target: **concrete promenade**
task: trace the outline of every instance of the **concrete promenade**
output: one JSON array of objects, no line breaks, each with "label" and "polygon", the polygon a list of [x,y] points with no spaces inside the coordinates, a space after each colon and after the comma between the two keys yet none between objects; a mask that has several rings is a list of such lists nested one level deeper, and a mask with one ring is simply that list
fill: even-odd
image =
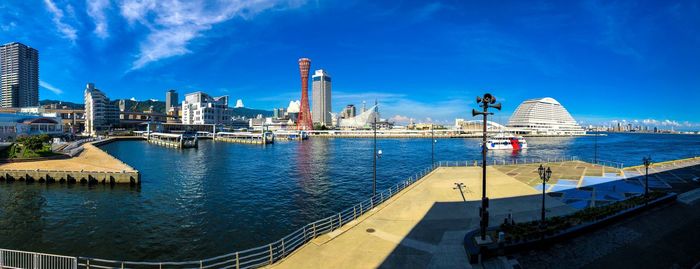
[{"label": "concrete promenade", "polygon": [[[48,160],[40,161],[5,163],[0,165],[0,173],[4,177],[8,175],[16,179],[24,180],[28,175],[35,180],[47,179],[46,175],[56,181],[64,180],[69,181],[69,177],[74,179],[78,183],[82,179],[108,183],[113,180],[116,183],[138,183],[139,177],[139,172],[135,169],[103,151],[91,143],[86,143],[82,145],[84,149],[78,156],[68,159]],[[106,143],[102,141],[98,143]]]},{"label": "concrete promenade", "polygon": [[[478,227],[478,209],[481,197],[481,167],[443,167],[436,170],[358,220],[350,223],[338,230],[315,239],[285,259],[271,266],[273,268],[470,268],[462,243],[464,235],[468,230]],[[539,218],[541,202],[541,193],[524,183],[495,169],[488,167],[487,193],[491,199],[490,212],[492,217],[490,225],[498,225],[510,212],[520,222]],[[572,213],[574,209],[554,198],[547,197],[548,216]],[[464,199],[459,190],[454,189],[456,182],[464,183]]]}]

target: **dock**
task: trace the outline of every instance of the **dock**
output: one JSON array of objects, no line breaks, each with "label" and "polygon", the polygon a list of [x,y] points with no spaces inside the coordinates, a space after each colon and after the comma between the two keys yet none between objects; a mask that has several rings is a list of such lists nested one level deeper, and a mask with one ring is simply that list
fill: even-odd
[{"label": "dock", "polygon": [[148,142],[153,144],[176,148],[196,148],[198,145],[198,137],[196,134],[180,133],[168,133],[153,132],[145,134]]},{"label": "dock", "polygon": [[101,144],[108,143],[115,140],[115,138],[111,138],[106,140],[83,144],[83,149],[80,154],[72,158],[66,159],[6,163],[0,164],[0,181],[17,181],[47,183],[97,183],[120,184],[140,184],[140,175],[139,171],[121,161],[96,147]]},{"label": "dock", "polygon": [[274,143],[274,137],[273,133],[269,132],[262,133],[242,132],[218,132],[214,134],[214,141],[218,141],[234,143],[249,144],[254,144],[263,145],[270,144]]}]

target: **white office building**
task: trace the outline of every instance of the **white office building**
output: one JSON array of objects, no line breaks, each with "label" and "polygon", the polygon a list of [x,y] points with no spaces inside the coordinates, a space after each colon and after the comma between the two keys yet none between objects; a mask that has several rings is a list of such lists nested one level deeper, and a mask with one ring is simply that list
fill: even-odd
[{"label": "white office building", "polygon": [[85,134],[93,136],[101,132],[106,132],[114,125],[119,124],[119,113],[118,106],[111,103],[109,98],[101,91],[95,87],[93,83],[88,83],[84,92],[85,112]]},{"label": "white office building", "polygon": [[199,91],[185,95],[185,98],[182,103],[182,118],[181,120],[183,124],[212,124],[229,125],[233,124],[233,110],[228,108],[228,96],[213,97],[205,93]]},{"label": "white office building", "polygon": [[512,131],[519,133],[534,135],[560,135],[564,136],[579,135],[586,135],[585,130],[580,126],[563,106],[559,102],[552,98],[548,98],[533,99],[527,100],[520,104],[515,111],[508,122],[507,127]]},{"label": "white office building", "polygon": [[332,126],[332,120],[330,112],[332,111],[331,102],[331,77],[323,70],[316,70],[312,78],[312,120],[314,124],[320,124],[324,126]]}]

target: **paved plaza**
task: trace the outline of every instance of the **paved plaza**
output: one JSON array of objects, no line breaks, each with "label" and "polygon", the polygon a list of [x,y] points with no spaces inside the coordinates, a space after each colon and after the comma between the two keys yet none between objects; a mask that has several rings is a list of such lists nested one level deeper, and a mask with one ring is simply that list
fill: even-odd
[{"label": "paved plaza", "polygon": [[[271,267],[278,268],[470,268],[462,245],[464,235],[468,230],[478,227],[478,209],[481,197],[481,167],[452,167],[439,168],[411,187],[405,190],[362,218],[343,227],[339,230],[315,239],[284,260]],[[491,199],[491,223],[497,226],[510,212],[518,222],[537,219],[540,213],[541,195],[535,189],[489,166],[487,187],[488,195]],[[568,214],[576,210],[556,199],[548,199],[547,206],[550,215]],[[464,197],[454,187],[457,182],[465,184]]]},{"label": "paved plaza", "polygon": [[77,156],[69,159],[48,160],[40,161],[5,163],[0,165],[0,171],[5,170],[40,170],[44,171],[48,170],[71,171],[89,171],[112,172],[122,172],[120,171],[133,172],[137,170],[117,159],[90,143],[86,143],[81,146],[85,149]]},{"label": "paved plaza", "polygon": [[[320,237],[307,244],[285,259],[271,266],[275,268],[470,268],[462,245],[464,234],[469,230],[478,228],[478,210],[481,194],[481,167],[444,167],[437,169],[415,184],[360,218],[331,233]],[[544,164],[553,170],[552,178],[546,187],[548,216],[569,214],[589,206],[600,206],[644,192],[642,166],[620,169],[577,161]],[[518,223],[539,219],[542,187],[537,172],[538,164],[488,166],[487,194],[491,199],[491,225],[497,225],[510,213]],[[680,161],[656,164],[650,171],[650,188],[674,191],[688,190],[700,186],[693,181],[700,173],[700,159],[688,159]],[[608,235],[617,236],[631,242],[635,237],[624,236],[624,231],[612,230]],[[455,188],[455,183],[464,183],[463,195]]]}]

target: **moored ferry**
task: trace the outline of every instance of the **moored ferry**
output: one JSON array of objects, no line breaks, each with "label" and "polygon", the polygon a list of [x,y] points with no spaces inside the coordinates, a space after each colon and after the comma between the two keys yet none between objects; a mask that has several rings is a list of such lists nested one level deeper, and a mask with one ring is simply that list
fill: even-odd
[{"label": "moored ferry", "polygon": [[499,133],[499,134],[489,138],[486,143],[487,149],[492,150],[516,150],[527,149],[527,143],[525,139],[521,136],[517,136],[508,134]]}]

